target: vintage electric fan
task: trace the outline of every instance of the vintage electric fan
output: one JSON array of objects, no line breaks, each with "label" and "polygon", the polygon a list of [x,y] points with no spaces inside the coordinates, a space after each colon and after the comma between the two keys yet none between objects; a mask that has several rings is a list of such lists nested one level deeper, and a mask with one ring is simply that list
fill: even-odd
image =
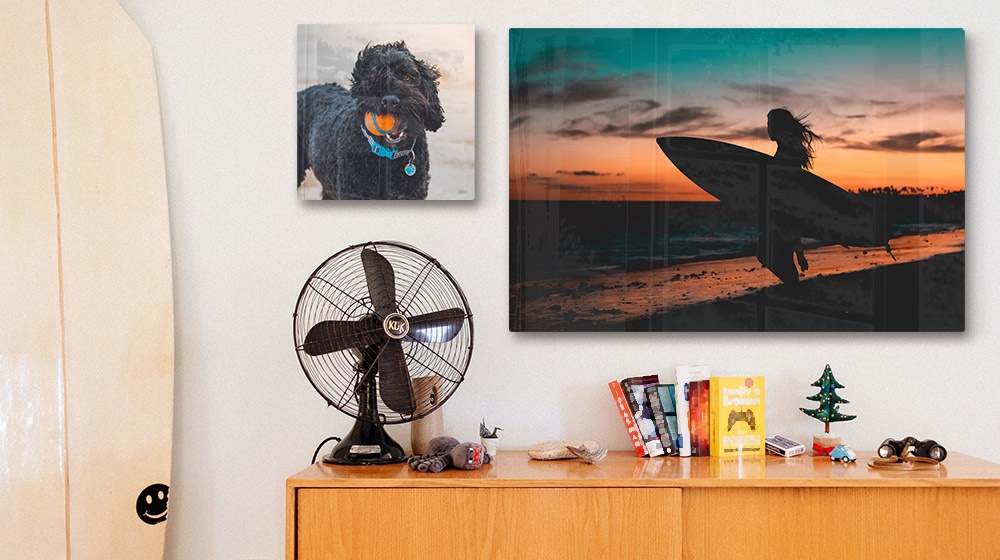
[{"label": "vintage electric fan", "polygon": [[342,464],[380,464],[404,461],[407,457],[401,446],[386,433],[383,425],[409,422],[427,415],[445,403],[463,380],[473,351],[473,319],[467,300],[453,277],[433,258],[411,246],[391,241],[378,241],[349,247],[329,258],[314,271],[301,290],[294,315],[295,348],[306,377],[330,405],[357,419],[352,429],[323,461]]}]

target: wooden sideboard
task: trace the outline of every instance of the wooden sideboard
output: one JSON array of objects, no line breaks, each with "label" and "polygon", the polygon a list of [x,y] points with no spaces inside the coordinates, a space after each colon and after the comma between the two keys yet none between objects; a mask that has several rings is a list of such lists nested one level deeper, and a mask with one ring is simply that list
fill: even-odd
[{"label": "wooden sideboard", "polygon": [[363,467],[315,464],[287,479],[287,559],[371,559],[443,557],[453,559],[693,559],[807,557],[902,559],[1000,559],[1000,465],[953,452],[937,471],[903,472],[870,470],[865,463],[873,454],[860,452],[857,464],[840,464],[821,457],[667,458],[641,459],[628,452],[611,452],[605,460],[590,466],[576,460],[538,461],[514,451],[500,453],[493,463],[475,471],[449,470],[437,474],[419,473],[403,464]]}]

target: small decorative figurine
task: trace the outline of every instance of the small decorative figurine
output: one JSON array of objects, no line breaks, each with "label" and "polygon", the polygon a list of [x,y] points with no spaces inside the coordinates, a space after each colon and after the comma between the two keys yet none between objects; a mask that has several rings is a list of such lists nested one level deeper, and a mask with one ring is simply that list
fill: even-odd
[{"label": "small decorative figurine", "polygon": [[492,456],[496,455],[498,448],[498,442],[499,438],[497,432],[502,430],[502,428],[494,427],[491,432],[485,425],[485,419],[482,419],[480,426],[480,430],[481,444],[486,448],[488,453]]},{"label": "small decorative figurine", "polygon": [[845,463],[854,462],[858,459],[856,454],[849,445],[837,445],[829,454],[831,461],[839,461]]},{"label": "small decorative figurine", "polygon": [[482,419],[480,426],[480,434],[481,438],[487,439],[491,439],[498,438],[497,432],[503,429],[495,426],[491,432],[486,426],[485,423],[485,419]]},{"label": "small decorative figurine", "polygon": [[816,455],[824,456],[829,455],[833,448],[840,444],[840,437],[830,432],[830,423],[854,420],[856,415],[842,414],[839,409],[839,404],[845,404],[851,402],[837,395],[836,389],[844,388],[835,378],[828,363],[821,377],[810,385],[819,388],[819,392],[815,395],[807,397],[808,400],[815,401],[819,403],[816,409],[799,408],[802,412],[823,422],[825,426],[824,433],[814,436],[813,448]]}]

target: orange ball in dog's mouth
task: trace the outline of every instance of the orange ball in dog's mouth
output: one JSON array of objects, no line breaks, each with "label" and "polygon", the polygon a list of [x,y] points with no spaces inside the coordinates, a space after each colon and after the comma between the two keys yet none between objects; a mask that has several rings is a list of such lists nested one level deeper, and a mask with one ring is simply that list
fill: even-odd
[{"label": "orange ball in dog's mouth", "polygon": [[364,119],[367,130],[374,135],[381,136],[385,136],[392,132],[396,125],[396,119],[394,115],[390,114],[377,115],[372,112],[367,112]]}]

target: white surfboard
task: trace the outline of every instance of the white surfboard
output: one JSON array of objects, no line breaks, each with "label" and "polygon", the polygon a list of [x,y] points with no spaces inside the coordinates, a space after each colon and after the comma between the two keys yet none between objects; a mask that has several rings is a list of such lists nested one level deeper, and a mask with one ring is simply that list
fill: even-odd
[{"label": "white surfboard", "polygon": [[151,47],[127,14],[112,0],[1,1],[6,24],[0,38],[0,240],[0,500],[6,513],[0,516],[0,558],[155,558],[163,555],[169,485],[173,397],[173,319],[171,263],[165,175],[158,99]]}]

